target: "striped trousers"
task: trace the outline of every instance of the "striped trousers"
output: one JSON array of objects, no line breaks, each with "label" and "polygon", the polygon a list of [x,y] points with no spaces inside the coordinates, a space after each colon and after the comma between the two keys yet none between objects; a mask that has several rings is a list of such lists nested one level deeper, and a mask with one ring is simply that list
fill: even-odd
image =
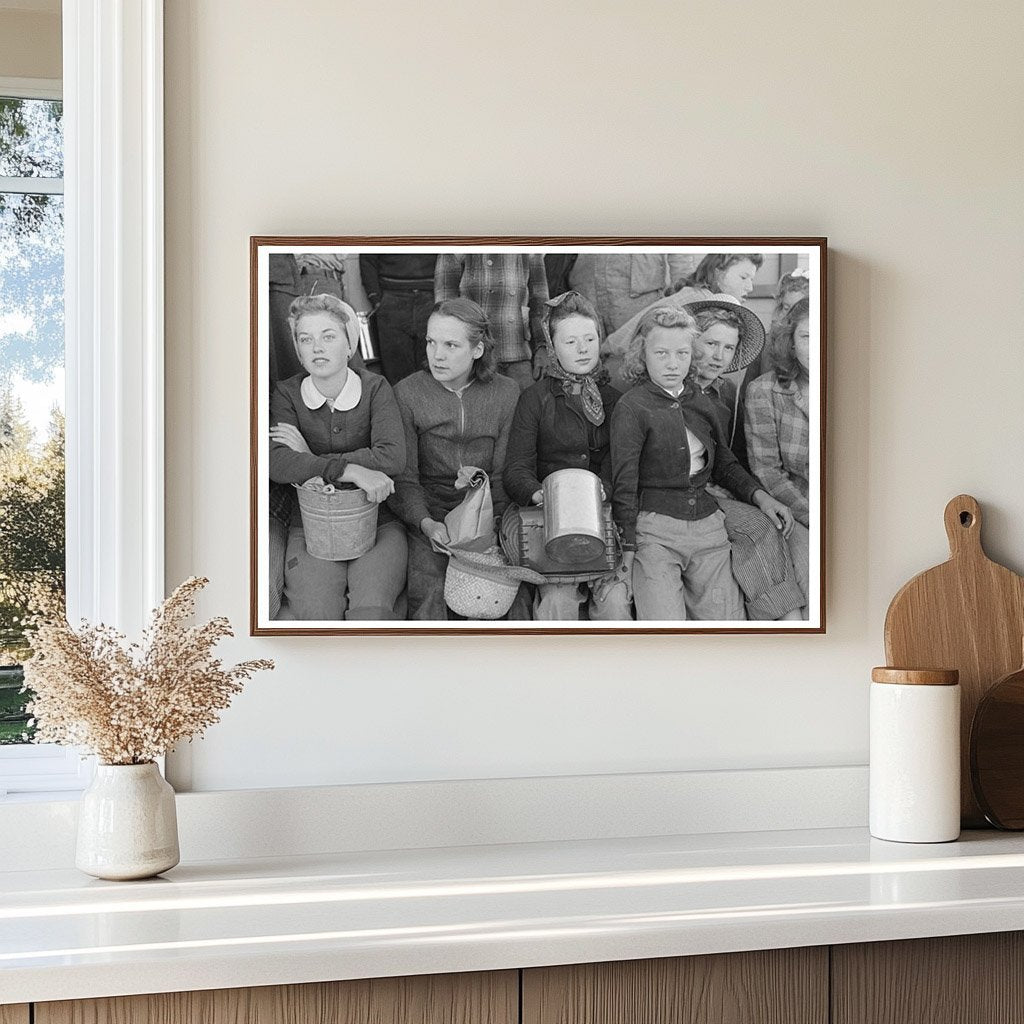
[{"label": "striped trousers", "polygon": [[725,526],[732,548],[732,572],[743,594],[749,620],[772,621],[806,604],[806,597],[801,587],[786,540],[782,534],[760,510],[750,504],[716,495],[716,499],[725,516]]}]

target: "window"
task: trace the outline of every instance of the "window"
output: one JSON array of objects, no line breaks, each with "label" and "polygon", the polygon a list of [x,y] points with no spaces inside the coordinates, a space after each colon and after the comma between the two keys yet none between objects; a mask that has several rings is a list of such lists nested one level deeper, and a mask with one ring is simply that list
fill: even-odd
[{"label": "window", "polygon": [[45,604],[63,607],[65,586],[64,425],[64,256],[63,113],[58,83],[0,83],[0,777],[3,788],[30,788],[26,775],[51,786],[54,772],[70,788],[79,783],[78,757],[51,746],[30,746],[32,729],[25,705],[20,664],[30,653],[30,639],[24,628],[25,617]]},{"label": "window", "polygon": [[[65,240],[64,323],[66,378],[66,601],[69,618],[106,622],[133,636],[140,634],[147,614],[164,596],[163,438],[163,6],[161,0],[110,0],[101,4],[67,2],[62,10],[65,189],[62,202]],[[0,793],[44,792],[51,795],[83,787],[91,774],[91,761],[83,761],[75,751],[32,744],[0,745]],[[40,90],[40,82],[0,80],[0,98],[61,100],[61,82]],[[14,195],[61,195],[53,174],[17,175],[34,179]]]},{"label": "window", "polygon": [[6,745],[30,738],[31,728],[24,713],[19,663],[31,652],[23,621],[43,602],[63,605],[65,581],[64,475],[63,174],[62,102],[54,99],[0,95],[0,538],[0,744]]}]

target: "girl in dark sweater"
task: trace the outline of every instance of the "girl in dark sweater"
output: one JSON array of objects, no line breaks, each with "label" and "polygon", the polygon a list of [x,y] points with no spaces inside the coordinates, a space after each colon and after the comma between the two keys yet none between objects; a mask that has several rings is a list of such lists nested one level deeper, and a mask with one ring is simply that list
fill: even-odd
[{"label": "girl in dark sweater", "polygon": [[675,621],[690,619],[729,621],[745,619],[744,601],[731,570],[731,550],[721,510],[706,486],[712,480],[743,501],[755,505],[788,533],[793,521],[788,509],[775,499],[736,461],[711,403],[688,378],[697,327],[687,311],[661,307],[649,310],[639,321],[623,365],[634,386],[616,405],[612,417],[613,511],[623,535],[626,563],[631,566],[637,619]]},{"label": "girl in dark sweater", "polygon": [[[611,492],[610,425],[612,407],[620,396],[601,367],[599,350],[604,337],[596,310],[586,298],[572,290],[548,302],[542,320],[549,351],[545,378],[521,394],[513,421],[504,476],[505,487],[510,499],[522,506],[542,503],[542,481],[551,473],[565,468],[585,469],[601,477],[606,492]],[[579,620],[581,605],[589,600],[590,620],[622,620],[631,618],[630,598],[624,573],[593,583],[550,583],[539,586],[534,605],[535,620]]]},{"label": "girl in dark sweater", "polygon": [[[444,519],[466,496],[454,486],[461,467],[474,466],[489,474],[495,517],[499,519],[507,502],[501,482],[513,413],[520,391],[514,380],[496,373],[496,353],[486,314],[474,301],[459,297],[436,304],[428,322],[426,347],[429,370],[411,374],[396,385],[395,392],[404,428],[408,457],[388,503],[409,529],[408,616],[411,620],[444,620],[456,617],[446,606],[443,593],[448,557],[432,548],[432,540],[444,544],[450,541]],[[521,600],[506,617],[524,618]]]},{"label": "girl in dark sweater", "polygon": [[[304,372],[278,383],[271,395],[270,476],[275,483],[300,485],[316,477],[338,488],[360,488],[372,502],[381,503],[394,491],[393,477],[405,466],[406,452],[400,413],[388,382],[378,375],[348,366],[360,334],[355,310],[333,295],[298,296],[291,304],[289,318],[295,349]],[[284,596],[279,618],[321,621],[394,619],[406,576],[406,537],[401,525],[381,505],[375,545],[361,557],[343,562],[315,558],[307,552],[301,517],[297,506],[291,518],[285,560]]]}]

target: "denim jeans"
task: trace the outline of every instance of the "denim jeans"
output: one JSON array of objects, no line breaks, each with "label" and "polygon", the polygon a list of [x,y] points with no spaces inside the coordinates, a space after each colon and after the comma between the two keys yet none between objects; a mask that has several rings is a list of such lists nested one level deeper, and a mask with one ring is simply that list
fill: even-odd
[{"label": "denim jeans", "polygon": [[730,544],[724,523],[724,514],[719,510],[699,520],[685,520],[643,510],[637,517],[636,536],[637,547],[633,572],[633,586],[638,620],[746,620],[742,595],[732,573]]},{"label": "denim jeans", "polygon": [[394,384],[424,367],[426,355],[426,326],[435,301],[431,290],[384,290],[375,318],[378,350],[382,374],[390,383]]},{"label": "denim jeans", "polygon": [[[409,620],[430,621],[461,620],[465,617],[450,610],[445,603],[444,588],[448,559],[447,555],[436,553],[426,538],[420,531],[409,533],[408,583],[408,616]],[[502,620],[529,620],[531,603],[529,586],[521,584],[509,612],[503,616]]]},{"label": "denim jeans", "polygon": [[716,498],[725,516],[725,525],[732,549],[732,571],[744,595],[747,615],[750,620],[774,621],[806,604],[806,573],[802,589],[790,555],[790,550],[782,533],[760,510],[749,504],[715,494]]},{"label": "denim jeans", "polygon": [[445,555],[435,552],[420,531],[411,531],[409,537],[408,580],[407,586],[408,600],[408,619],[413,620],[446,620],[451,615],[444,601],[444,582],[448,559]]},{"label": "denim jeans", "polygon": [[807,617],[807,607],[809,600],[809,529],[796,522],[788,540],[788,544],[796,574],[796,578],[803,595],[804,611],[804,617]]},{"label": "denim jeans", "polygon": [[284,600],[281,616],[297,620],[329,621],[354,620],[392,620],[400,617],[398,606],[406,578],[407,546],[404,527],[399,522],[391,521],[379,526],[374,546],[362,556],[349,561],[334,561],[316,558],[307,553],[302,525],[293,523],[289,530],[284,579]]},{"label": "denim jeans", "polygon": [[506,376],[515,381],[519,386],[521,391],[524,391],[535,383],[533,375],[533,363],[529,360],[521,360],[513,362],[500,363],[497,370],[501,375]]},{"label": "denim jeans", "polygon": [[269,619],[277,619],[280,614],[284,591],[284,572],[289,529],[287,524],[272,515],[269,519],[268,533],[269,547],[268,569],[269,573]]},{"label": "denim jeans", "polygon": [[576,621],[580,619],[581,606],[587,604],[589,621],[628,621],[632,619],[631,603],[627,595],[625,582],[616,583],[605,592],[603,599],[598,599],[593,591],[594,584],[585,583],[551,583],[538,586],[534,606],[534,619],[540,621]]}]

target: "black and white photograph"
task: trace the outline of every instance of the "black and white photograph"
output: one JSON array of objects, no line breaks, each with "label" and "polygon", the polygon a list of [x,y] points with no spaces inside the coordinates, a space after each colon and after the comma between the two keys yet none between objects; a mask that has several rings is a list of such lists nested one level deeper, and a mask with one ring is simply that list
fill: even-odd
[{"label": "black and white photograph", "polygon": [[433,632],[824,632],[824,549],[825,239],[592,238],[251,238],[252,347],[251,628],[253,635]]}]

